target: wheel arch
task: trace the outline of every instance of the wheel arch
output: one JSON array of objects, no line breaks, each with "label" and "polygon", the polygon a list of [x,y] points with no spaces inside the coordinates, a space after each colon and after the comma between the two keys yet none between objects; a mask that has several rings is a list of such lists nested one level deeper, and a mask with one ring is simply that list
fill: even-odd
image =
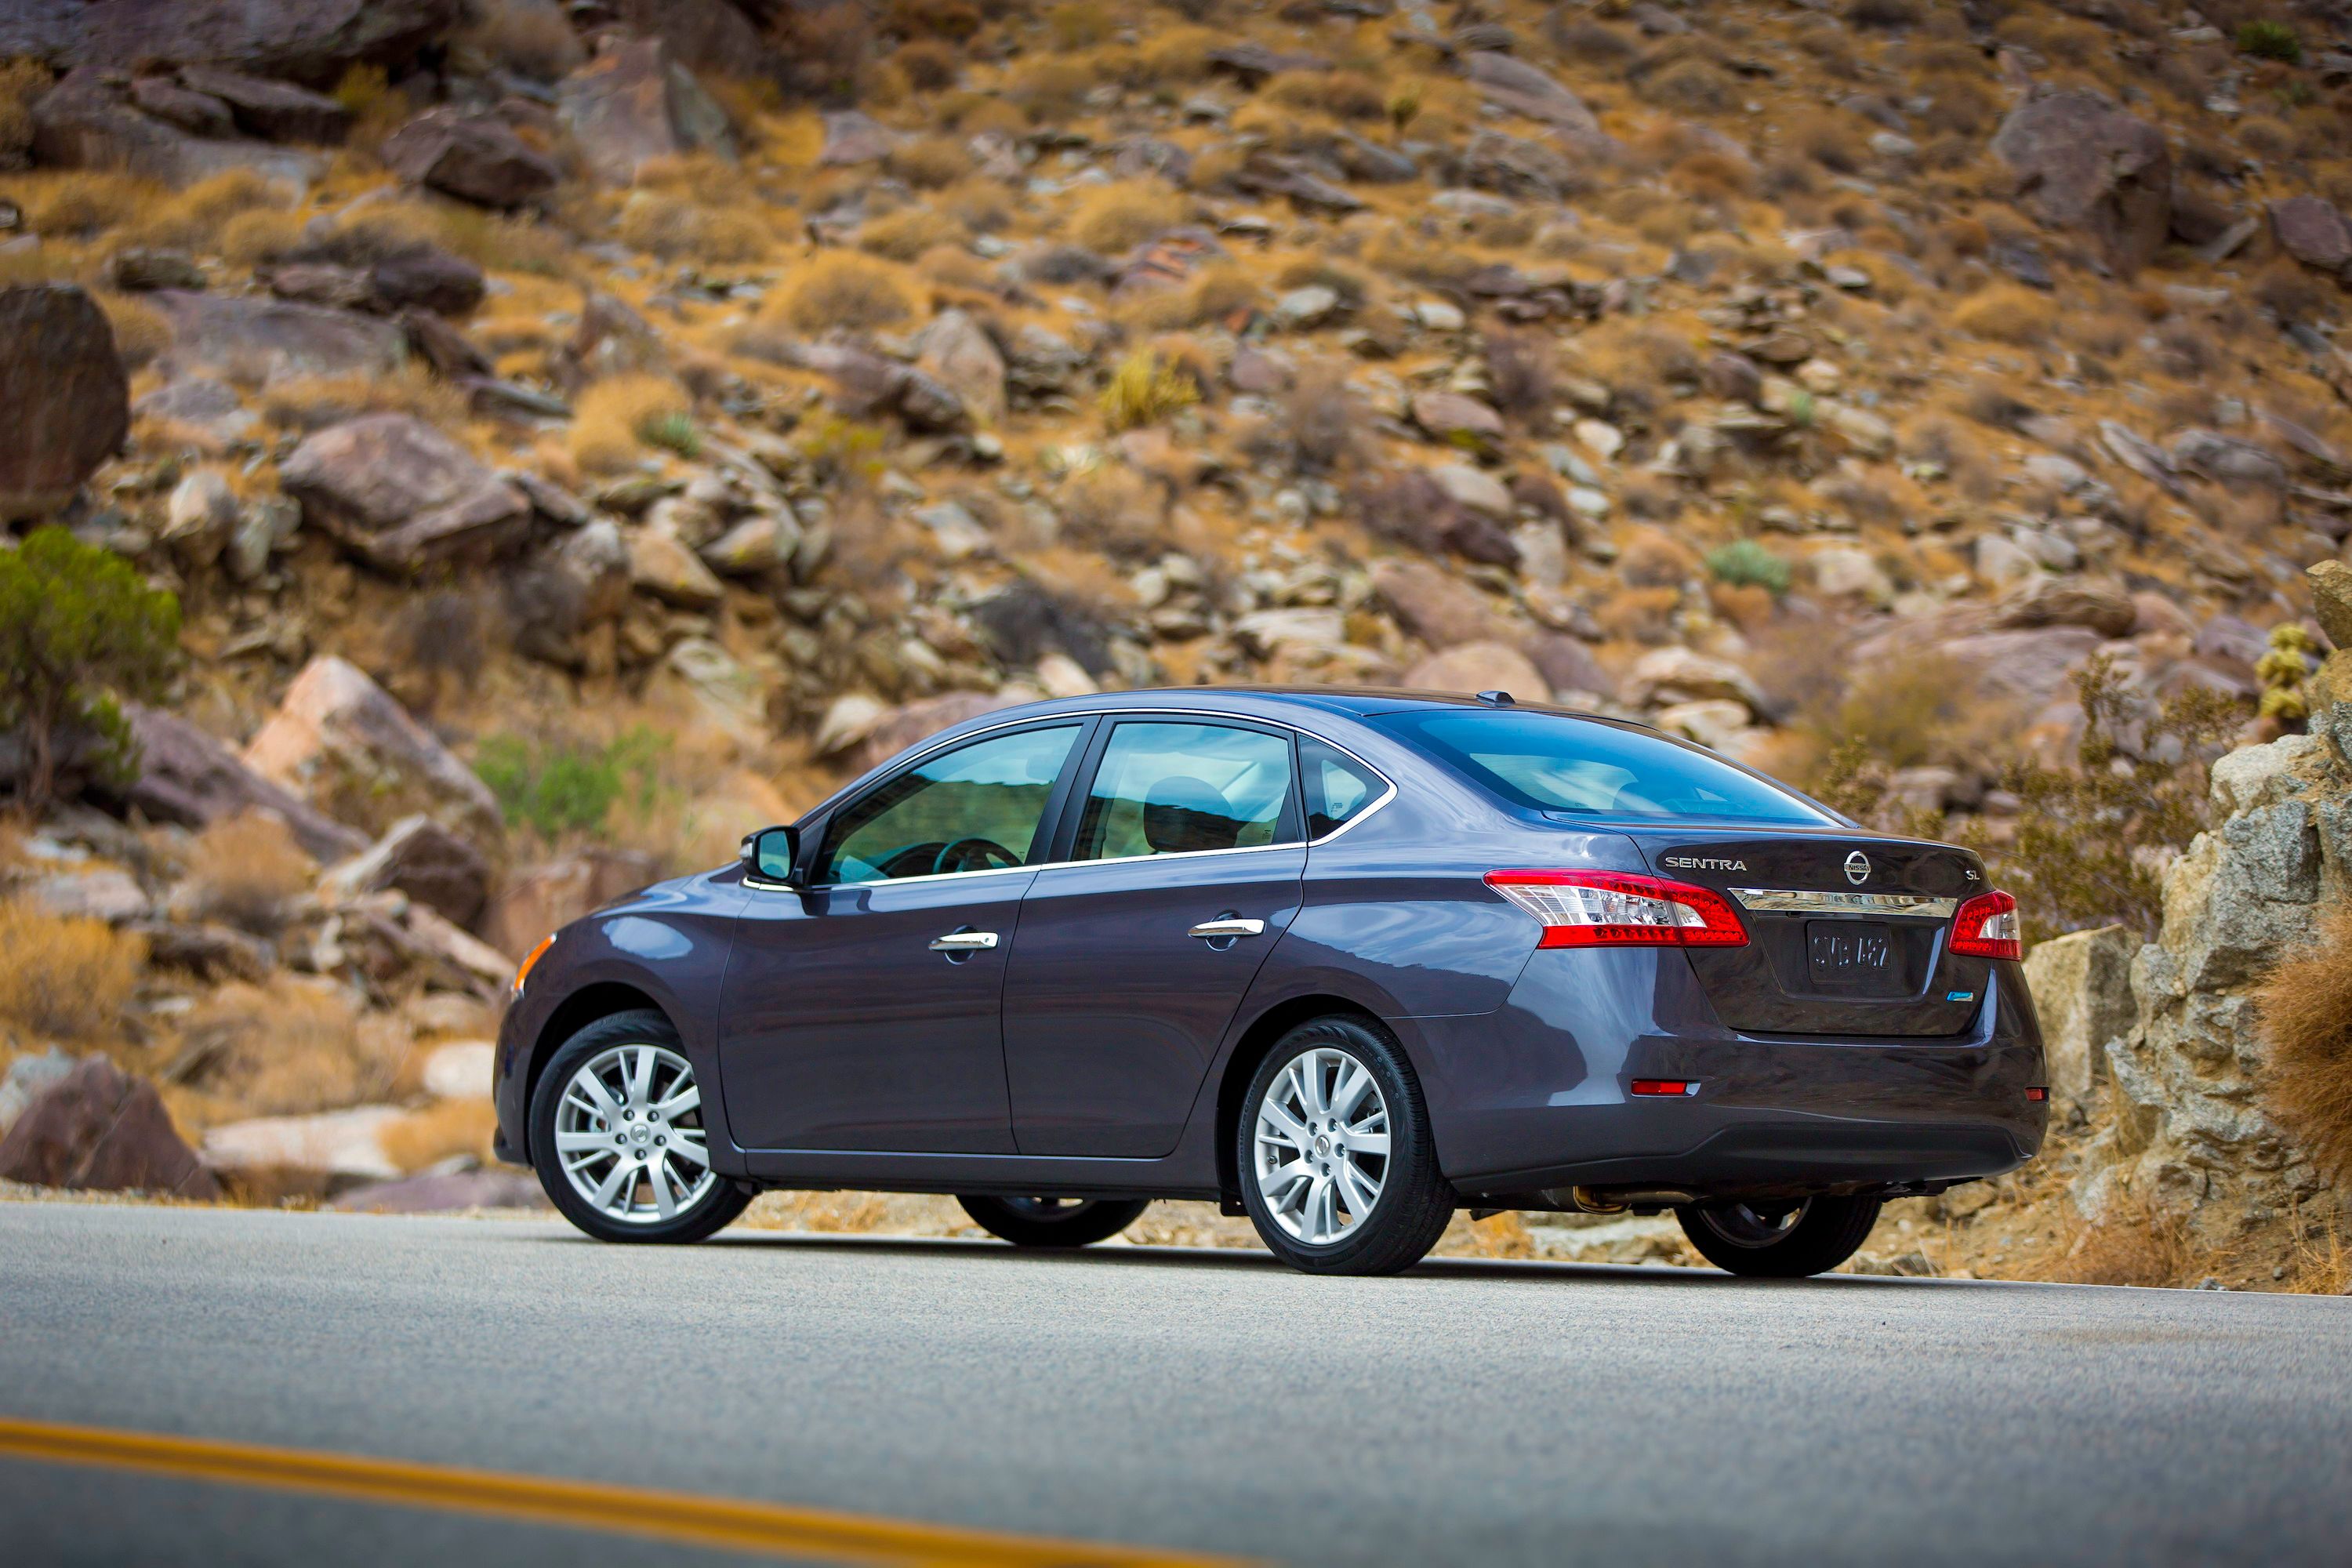
[{"label": "wheel arch", "polygon": [[622,981],[598,981],[583,986],[565,996],[551,1011],[533,1041],[522,1097],[525,1137],[529,1135],[529,1110],[546,1064],[565,1041],[588,1026],[618,1014],[644,1010],[660,1015],[676,1028],[677,1021],[656,999],[637,986]]},{"label": "wheel arch", "polygon": [[1240,1175],[1234,1152],[1235,1130],[1250,1081],[1265,1057],[1290,1029],[1317,1018],[1337,1016],[1352,1017],[1387,1032],[1387,1027],[1372,1010],[1357,1001],[1334,994],[1311,994],[1286,999],[1269,1007],[1249,1025],[1231,1053],[1219,1083],[1215,1106],[1214,1143],[1220,1194],[1229,1203],[1240,1202]]}]

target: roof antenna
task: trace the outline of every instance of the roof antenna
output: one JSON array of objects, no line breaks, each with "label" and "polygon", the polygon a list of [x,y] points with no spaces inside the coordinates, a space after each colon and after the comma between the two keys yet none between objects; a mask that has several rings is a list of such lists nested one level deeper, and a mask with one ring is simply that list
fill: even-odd
[{"label": "roof antenna", "polygon": [[1508,691],[1498,689],[1489,689],[1476,693],[1476,700],[1491,707],[1507,708],[1515,706],[1515,700]]}]

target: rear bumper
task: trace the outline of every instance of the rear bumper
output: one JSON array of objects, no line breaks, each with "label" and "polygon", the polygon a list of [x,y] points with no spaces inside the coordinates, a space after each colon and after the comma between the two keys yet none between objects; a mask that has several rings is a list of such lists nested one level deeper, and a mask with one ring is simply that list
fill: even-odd
[{"label": "rear bumper", "polygon": [[[2001,963],[1971,1028],[1951,1038],[1805,1038],[1741,1035],[1722,1027],[1677,952],[1572,951],[1538,953],[1503,1009],[1485,1016],[1410,1020],[1442,1167],[1465,1198],[1520,1197],[1573,1186],[1673,1188],[1717,1195],[1913,1190],[1998,1174],[2021,1165],[2041,1149],[2048,1109],[2025,1092],[2046,1082],[2040,1035],[2019,965]],[[1696,1091],[1675,1099],[1634,1096],[1634,1079],[1687,1079]]]}]

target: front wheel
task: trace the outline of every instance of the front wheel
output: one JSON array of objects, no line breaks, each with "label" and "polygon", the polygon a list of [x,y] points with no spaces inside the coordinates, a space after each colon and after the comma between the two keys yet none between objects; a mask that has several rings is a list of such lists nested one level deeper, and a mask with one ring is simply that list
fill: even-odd
[{"label": "front wheel", "polygon": [[1801,1278],[1828,1272],[1853,1257],[1869,1235],[1883,1206],[1877,1199],[1819,1196],[1796,1200],[1713,1203],[1685,1206],[1675,1212],[1694,1247],[1716,1266],[1736,1275],[1761,1278]]},{"label": "front wheel", "polygon": [[974,1222],[999,1237],[1017,1246],[1034,1247],[1078,1247],[1104,1240],[1125,1229],[1144,1213],[1149,1202],[1103,1199],[963,1195],[957,1200]]}]

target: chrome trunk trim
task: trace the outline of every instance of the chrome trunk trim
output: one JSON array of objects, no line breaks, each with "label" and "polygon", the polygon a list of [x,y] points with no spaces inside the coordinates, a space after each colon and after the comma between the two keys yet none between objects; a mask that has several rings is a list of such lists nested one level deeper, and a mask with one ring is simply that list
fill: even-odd
[{"label": "chrome trunk trim", "polygon": [[1872,893],[1827,890],[1816,891],[1732,888],[1725,889],[1747,910],[1759,912],[1950,919],[1958,908],[1958,899],[1904,893]]}]

